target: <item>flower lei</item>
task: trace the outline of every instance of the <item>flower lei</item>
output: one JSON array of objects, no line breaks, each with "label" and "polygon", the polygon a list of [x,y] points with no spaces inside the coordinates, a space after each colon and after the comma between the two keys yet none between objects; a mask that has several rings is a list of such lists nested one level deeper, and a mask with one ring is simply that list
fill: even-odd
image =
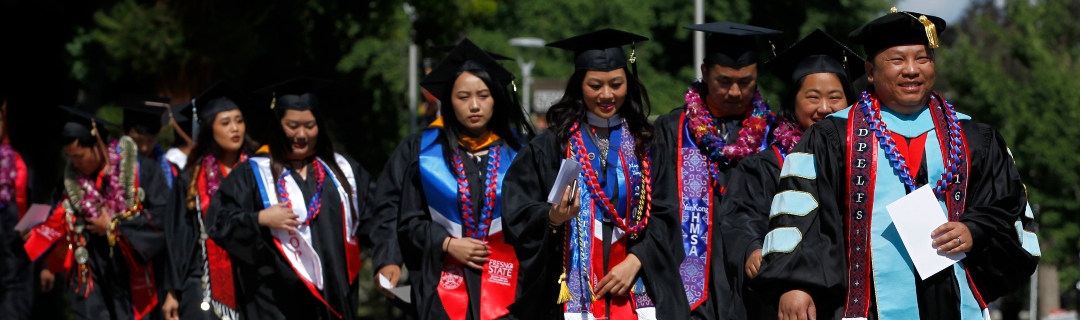
[{"label": "flower lei", "polygon": [[472,238],[486,241],[492,220],[493,215],[497,189],[498,173],[500,162],[498,155],[500,150],[500,146],[493,146],[489,151],[489,157],[485,184],[484,205],[481,211],[479,226],[474,220],[471,191],[461,156],[457,153],[454,154],[452,159],[458,184],[458,192],[460,196],[461,210],[466,236]]},{"label": "flower lei", "polygon": [[800,140],[802,136],[803,132],[798,124],[786,118],[778,121],[776,128],[774,131],[775,143],[780,147],[781,153],[785,155],[789,153]]},{"label": "flower lei", "polygon": [[688,124],[696,143],[704,148],[705,152],[713,162],[726,163],[737,162],[749,155],[764,150],[762,146],[771,125],[775,118],[768,105],[763,99],[759,92],[755,92],[752,101],[753,108],[747,111],[747,115],[742,124],[737,142],[733,145],[727,145],[724,139],[718,136],[714,119],[700,95],[706,92],[706,84],[699,81],[691,85],[685,96]]},{"label": "flower lei", "polygon": [[[876,95],[870,94],[869,89],[862,93],[861,99],[856,106],[865,116],[880,145],[885,152],[892,167],[899,175],[903,183],[913,192],[917,187],[914,177],[907,166],[905,156],[897,150],[896,143],[888,132],[887,126],[881,117],[881,108]],[[940,196],[948,184],[959,171],[959,164],[961,160],[960,151],[962,147],[962,135],[956,111],[952,105],[939,96],[936,92],[931,92],[930,108],[942,108],[948,128],[949,142],[949,155],[945,162],[946,171],[942,175],[933,190],[936,195]]]},{"label": "flower lei", "polygon": [[[301,224],[306,225],[310,225],[315,217],[321,212],[321,194],[323,190],[323,184],[325,180],[326,170],[321,161],[316,158],[313,162],[313,169],[316,179],[316,192],[312,195],[312,199],[308,203],[306,220]],[[278,179],[277,190],[279,197],[286,208],[292,208],[292,204],[287,189],[285,179],[292,170],[284,169]]]},{"label": "flower lei", "polygon": [[[221,177],[223,173],[223,169],[224,165],[219,163],[214,155],[209,153],[202,159],[202,167],[206,178],[207,186],[207,195],[213,196],[220,187]],[[241,151],[239,160],[235,163],[238,164],[247,161],[247,157],[246,152]],[[211,168],[217,168],[217,170],[209,169]]]},{"label": "flower lei", "polygon": [[[81,174],[70,163],[65,178],[65,186],[70,202],[76,205],[76,209],[85,217],[91,219],[97,218],[101,213],[99,208],[106,208],[113,214],[118,214],[126,212],[128,207],[135,205],[135,190],[127,190],[133,187],[134,179],[134,163],[125,159],[134,160],[134,142],[129,138],[125,137],[120,140],[112,141],[107,148],[108,162],[97,180]],[[109,194],[102,196],[96,183],[102,180],[108,183]],[[125,142],[121,149],[121,141]],[[122,156],[121,151],[125,152]]]},{"label": "flower lei", "polygon": [[15,180],[17,177],[17,172],[15,166],[15,153],[13,148],[8,144],[0,145],[0,204],[7,204],[11,201],[15,184]]}]

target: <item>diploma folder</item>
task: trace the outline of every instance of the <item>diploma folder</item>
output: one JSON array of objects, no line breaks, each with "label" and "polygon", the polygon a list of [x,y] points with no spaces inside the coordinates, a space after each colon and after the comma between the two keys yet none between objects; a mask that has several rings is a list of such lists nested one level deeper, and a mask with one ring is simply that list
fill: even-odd
[{"label": "diploma folder", "polygon": [[548,196],[547,202],[551,204],[558,204],[561,200],[562,196],[567,188],[577,180],[581,170],[581,165],[573,159],[563,159],[555,182]]},{"label": "diploma folder", "polygon": [[14,228],[16,231],[25,232],[43,223],[48,219],[51,207],[50,205],[44,204],[33,204],[27,211],[27,212]]}]

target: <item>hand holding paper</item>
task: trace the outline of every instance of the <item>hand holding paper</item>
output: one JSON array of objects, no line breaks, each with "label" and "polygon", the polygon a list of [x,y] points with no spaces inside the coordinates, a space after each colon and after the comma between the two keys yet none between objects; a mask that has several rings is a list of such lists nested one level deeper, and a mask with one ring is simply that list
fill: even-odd
[{"label": "hand holding paper", "polygon": [[554,184],[547,198],[547,202],[551,204],[558,204],[564,194],[564,190],[577,180],[581,169],[581,165],[573,159],[563,159]]},{"label": "hand holding paper", "polygon": [[938,252],[934,244],[935,229],[948,222],[946,214],[942,209],[929,184],[912,192],[906,196],[886,206],[888,212],[916,269],[923,280],[952,265],[967,256],[963,253],[947,254]]}]

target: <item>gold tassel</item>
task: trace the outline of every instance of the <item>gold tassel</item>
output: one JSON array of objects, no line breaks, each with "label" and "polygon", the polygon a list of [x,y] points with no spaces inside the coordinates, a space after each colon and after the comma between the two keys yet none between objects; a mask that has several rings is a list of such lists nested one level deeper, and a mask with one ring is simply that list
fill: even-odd
[{"label": "gold tassel", "polygon": [[272,100],[270,105],[270,109],[273,110],[275,108],[276,102],[276,92],[275,92],[272,97]]},{"label": "gold tassel", "polygon": [[890,13],[897,13],[899,12],[897,8],[897,6],[896,8],[895,6],[890,9]]},{"label": "gold tassel", "polygon": [[936,29],[936,25],[931,21],[924,15],[923,15],[918,18],[918,21],[924,25],[925,30],[928,40],[928,46],[931,48],[937,48],[940,46],[938,37],[938,33]]},{"label": "gold tassel", "polygon": [[560,291],[557,303],[559,304],[563,304],[573,299],[568,286],[567,277],[565,270],[560,277],[559,281],[560,283]]}]

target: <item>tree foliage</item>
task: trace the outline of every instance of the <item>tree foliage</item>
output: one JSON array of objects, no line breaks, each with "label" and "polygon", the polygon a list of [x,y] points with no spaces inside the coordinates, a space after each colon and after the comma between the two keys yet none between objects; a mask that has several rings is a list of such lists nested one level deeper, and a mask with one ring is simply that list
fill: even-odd
[{"label": "tree foliage", "polygon": [[1029,200],[1038,210],[1039,233],[1044,255],[1043,262],[1059,266],[1061,288],[1072,288],[1080,278],[1078,253],[1080,246],[1080,220],[1076,217],[1080,208],[1080,150],[1075,146],[1080,137],[1080,84],[1080,25],[1073,17],[1080,14],[1080,3],[1068,0],[1007,0],[1002,7],[995,5],[994,1],[980,1],[968,9],[966,18],[948,33],[946,39],[955,39],[938,50],[940,58],[938,65],[946,95],[957,104],[958,109],[998,128],[1009,145],[1028,190]]}]

